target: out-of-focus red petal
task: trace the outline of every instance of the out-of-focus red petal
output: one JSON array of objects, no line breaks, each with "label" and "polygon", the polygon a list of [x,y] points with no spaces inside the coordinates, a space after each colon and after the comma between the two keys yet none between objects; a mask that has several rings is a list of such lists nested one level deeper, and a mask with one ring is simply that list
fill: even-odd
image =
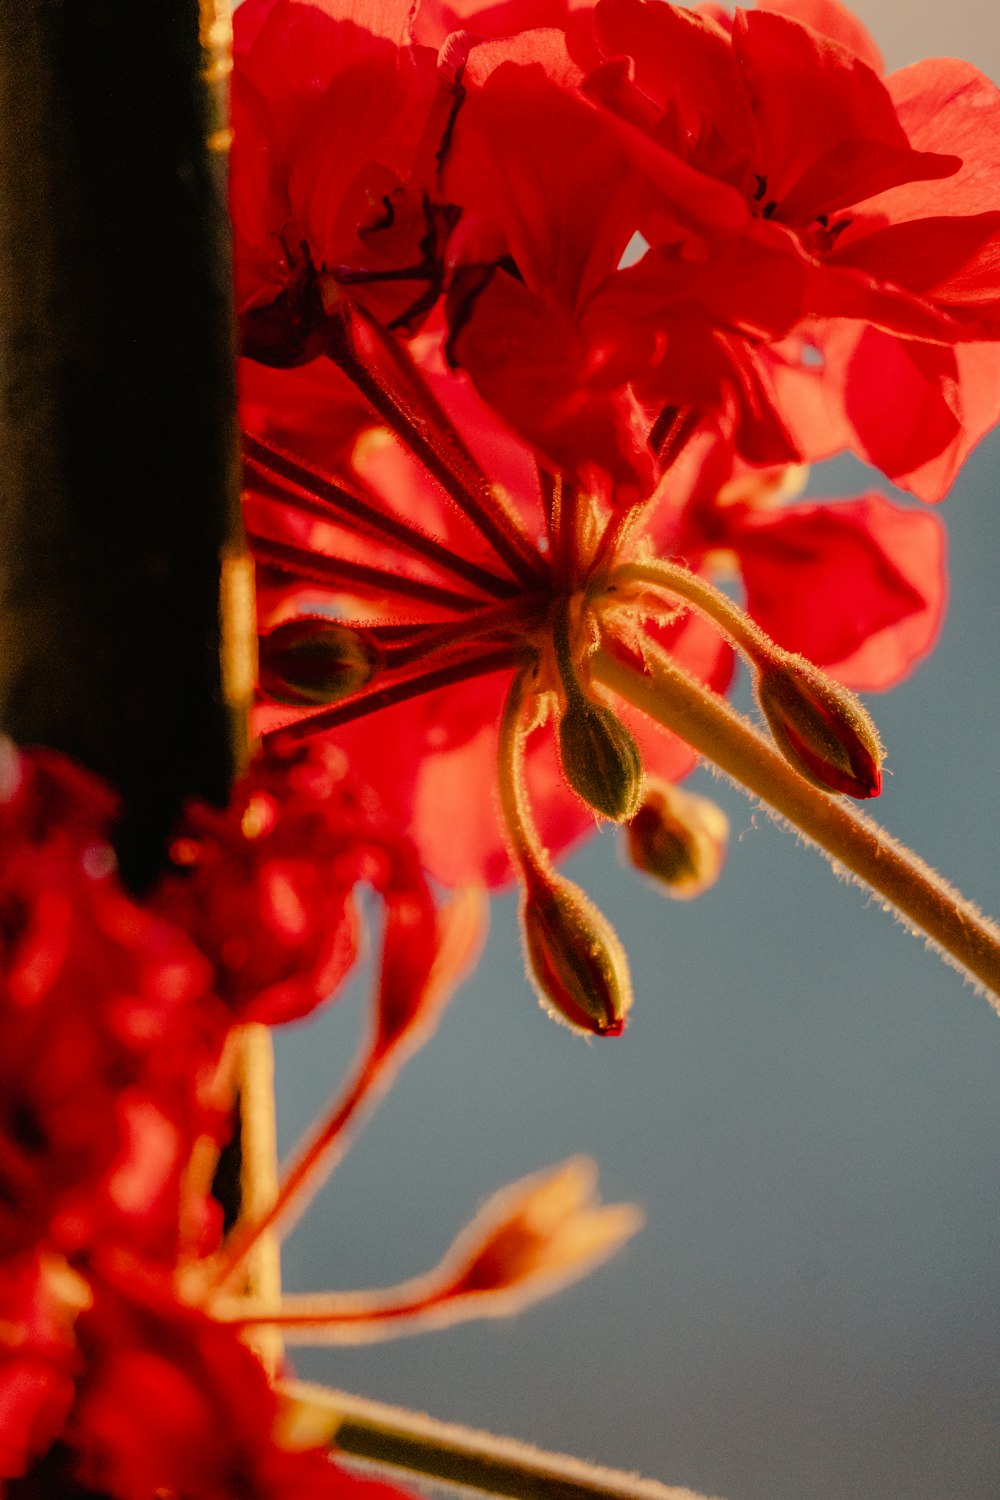
[{"label": "out-of-focus red petal", "polygon": [[800,653],[855,689],[883,689],[898,681],[935,642],[946,601],[945,536],[940,519],[926,511],[900,507],[875,492],[847,502],[799,504],[775,511],[745,510],[730,540],[741,561],[749,612],[780,645]]},{"label": "out-of-focus red petal", "polygon": [[884,70],[882,55],[862,22],[837,0],[759,0],[757,9],[783,15],[807,24],[815,31],[856,53],[873,70],[880,75]]},{"label": "out-of-focus red petal", "polygon": [[875,328],[862,329],[846,364],[844,391],[846,411],[856,433],[854,448],[898,484],[928,502],[944,497],[969,451],[1000,417],[1000,346],[993,344],[959,344],[951,348],[896,339]]}]

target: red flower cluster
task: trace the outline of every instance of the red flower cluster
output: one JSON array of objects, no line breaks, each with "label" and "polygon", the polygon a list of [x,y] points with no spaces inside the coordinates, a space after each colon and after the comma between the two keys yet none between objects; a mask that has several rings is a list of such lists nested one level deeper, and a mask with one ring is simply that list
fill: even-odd
[{"label": "red flower cluster", "polygon": [[[286,621],[330,618],[331,603],[372,647],[364,690],[321,712],[301,698],[290,733],[330,733],[414,836],[426,866],[446,884],[503,883],[512,875],[510,840],[498,801],[466,793],[494,779],[502,704],[520,657],[501,654],[504,640],[537,642],[555,597],[585,585],[597,542],[580,519],[571,577],[552,577],[551,551],[536,551],[538,573],[516,593],[488,575],[478,591],[414,554],[406,538],[375,538],[379,518],[398,517],[421,539],[433,538],[446,558],[485,571],[492,559],[436,483],[354,404],[344,381],[327,361],[280,373],[243,361],[243,415],[247,429],[266,438],[248,447],[246,514],[260,568],[258,598],[265,664]],[[899,680],[936,640],[945,598],[943,527],[934,515],[900,506],[875,493],[850,501],[784,505],[785,470],[736,467],[724,440],[707,432],[692,439],[643,514],[619,560],[652,554],[684,559],[697,572],[741,575],[751,616],[782,646],[802,653],[854,688],[883,688]],[[428,335],[412,347],[429,361],[435,392],[501,486],[524,535],[550,541],[553,519],[530,454],[460,380],[445,377],[434,363],[435,341]],[[527,740],[525,773],[543,844],[556,854],[593,828],[593,813],[562,774],[554,736],[537,732]],[[732,649],[698,613],[671,614],[653,632],[677,662],[720,691],[732,675]],[[616,709],[637,741],[647,773],[673,781],[693,768],[694,753],[624,704]],[[372,530],[357,525],[357,510],[314,503],[332,473],[339,488],[373,508]],[[279,742],[291,708],[264,702],[257,722]]]},{"label": "red flower cluster", "polygon": [[718,5],[683,10],[660,0],[603,0],[579,7],[504,5],[450,11],[440,6],[362,8],[331,1],[250,0],[238,13],[237,136],[232,200],[246,351],[274,363],[296,362],[337,342],[326,323],[352,297],[394,326],[412,327],[445,286],[450,359],[545,461],[589,488],[613,487],[618,505],[646,496],[659,466],[663,415],[677,409],[721,426],[739,453],[754,463],[796,462],[849,446],[928,500],[943,494],[967,450],[1000,415],[997,245],[1000,238],[1000,180],[992,147],[1000,117],[1000,92],[966,63],[938,59],[883,78],[879,53],[862,27],[836,0],[773,0],[730,18]]},{"label": "red flower cluster", "polygon": [[[872,493],[849,501],[786,505],[798,462],[850,447],[927,500],[943,494],[964,454],[1000,413],[1000,180],[990,146],[1000,92],[967,65],[941,60],[885,78],[873,41],[837,0],[772,0],[749,12],[654,1],[361,8],[335,0],[251,0],[237,15],[237,124],[232,198],[242,336],[247,514],[260,577],[262,729],[270,745],[330,734],[417,843],[424,865],[445,882],[524,880],[527,949],[541,991],[590,1030],[619,1031],[618,959],[596,964],[610,987],[590,1012],[553,955],[607,949],[596,915],[560,886],[548,862],[601,816],[628,823],[650,789],[690,770],[695,753],[600,685],[611,659],[649,677],[654,656],[720,692],[743,654],[776,745],[802,774],[837,793],[876,795],[882,754],[873,725],[845,688],[887,688],[933,645],[944,604],[943,532],[935,518]],[[744,587],[745,613],[709,582],[734,573]],[[467,795],[489,781],[500,757],[497,796]]]},{"label": "red flower cluster", "polygon": [[[258,1360],[235,1333],[181,1296],[219,1249],[220,1207],[209,1194],[212,1164],[228,1131],[231,1102],[225,1044],[236,1021],[303,1014],[328,996],[354,959],[352,889],[362,878],[378,886],[387,907],[382,1006],[401,1032],[420,1006],[440,944],[434,908],[411,851],[348,787],[338,754],[321,748],[260,766],[227,815],[195,806],[173,849],[180,866],[141,906],[119,885],[111,840],[116,801],[100,783],[53,752],[17,753],[5,745],[0,756],[0,1334],[0,1476],[11,1496],[73,1492],[142,1500],[163,1492],[210,1500],[250,1492],[268,1497],[343,1496],[355,1483],[315,1452],[287,1450],[279,1440],[277,1399]],[[377,1499],[390,1491],[357,1483]]]},{"label": "red flower cluster", "polygon": [[305,1016],[333,994],[356,960],[359,920],[353,893],[360,882],[374,887],[386,905],[383,970],[396,974],[416,995],[426,983],[438,948],[433,901],[412,849],[378,813],[373,796],[347,777],[345,753],[327,743],[291,749],[255,764],[224,815],[205,806],[194,807],[170,850],[174,870],[161,881],[153,897],[153,906],[188,932],[214,964],[217,991],[237,1019],[275,1024]]}]

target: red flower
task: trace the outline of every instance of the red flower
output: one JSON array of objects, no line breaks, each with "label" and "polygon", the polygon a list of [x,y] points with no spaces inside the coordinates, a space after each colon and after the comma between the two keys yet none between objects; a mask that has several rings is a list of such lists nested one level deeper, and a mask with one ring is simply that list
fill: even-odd
[{"label": "red flower", "polygon": [[[560,599],[586,598],[595,576],[615,566],[614,550],[595,565],[602,525],[610,538],[609,515],[594,501],[562,491],[577,508],[575,537],[560,532],[553,490],[540,491],[528,456],[462,382],[435,366],[426,340],[428,379],[461,425],[463,437],[502,481],[504,498],[524,538],[541,538],[531,573],[516,583],[490,559],[488,547],[389,436],[363,419],[336,371],[321,361],[296,372],[269,372],[244,364],[243,410],[247,422],[283,447],[251,442],[247,513],[261,570],[261,623],[266,633],[283,620],[336,616],[366,643],[374,676],[342,702],[303,718],[276,704],[261,704],[259,726],[279,743],[283,724],[295,737],[329,731],[389,811],[412,831],[426,866],[443,881],[503,883],[512,874],[510,833],[493,796],[469,794],[495,777],[502,703],[527,651],[547,663],[537,699],[559,720],[567,708],[545,637]],[[618,553],[620,563],[656,552],[705,570],[737,560],[746,582],[750,612],[785,648],[804,652],[853,686],[883,687],[898,679],[933,643],[944,601],[941,527],[934,518],[870,495],[858,501],[792,506],[778,505],[779,472],[744,470],[733,480],[726,444],[706,435],[691,444]],[[526,739],[526,785],[543,846],[555,854],[593,827],[593,811],[570,783],[554,735],[541,728]],[[656,612],[669,622],[645,626],[687,668],[722,688],[732,671],[731,649],[698,613],[674,614],[661,602]],[[646,772],[673,780],[691,768],[691,752],[622,703],[614,711],[637,741]],[[419,555],[379,526],[412,525],[421,547],[428,538],[439,551]],[[338,475],[340,515],[318,503],[323,471]],[[355,421],[357,439],[335,438],[323,462],[323,423],[342,435]],[[363,530],[351,508],[352,498],[367,507]],[[366,557],[370,567],[363,579],[350,570]]]},{"label": "red flower", "polygon": [[[324,558],[355,554],[386,562],[366,590],[347,583],[335,591],[350,620],[388,641],[401,638],[396,655],[404,682],[423,661],[432,666],[433,625],[462,632],[466,608],[471,629],[439,657],[443,673],[455,662],[455,681],[411,695],[404,693],[373,716],[354,717],[346,704],[297,723],[297,731],[337,725],[336,742],[377,793],[387,812],[411,829],[422,859],[431,873],[449,885],[507,882],[513,873],[508,835],[497,802],[482,790],[495,781],[500,717],[516,660],[504,654],[504,638],[532,640],[549,607],[546,554],[536,552],[538,580],[519,597],[512,583],[495,581],[502,603],[468,595],[461,614],[445,601],[436,608],[432,569],[416,567],[405,549],[350,537],[342,528],[297,516],[292,491],[282,490],[287,509],[264,501],[255,481],[249,493],[247,512],[261,565],[260,618],[265,630],[281,619],[330,607],[331,588],[309,580],[311,554],[320,574]],[[369,495],[382,514],[397,513],[426,536],[440,537],[458,557],[480,567],[484,544],[388,436],[366,423],[355,443],[350,483]],[[323,444],[314,421],[326,408],[336,429],[341,387],[336,372],[319,364],[297,372],[268,373],[244,364],[244,414],[272,435],[314,454]],[[436,389],[462,415],[464,434],[503,479],[526,536],[545,538],[551,523],[528,454],[505,433],[467,387],[439,375]],[[566,783],[552,734],[539,732],[527,744],[527,782],[545,846],[557,853],[594,827],[592,813]],[[713,630],[694,615],[666,628],[675,653],[691,670],[723,687],[729,675],[728,652]],[[623,707],[622,714],[642,743],[646,767],[671,780],[691,769],[695,756],[671,736],[652,731],[642,717]],[[289,711],[264,705],[258,723],[280,742],[279,726],[290,724]],[[429,604],[422,617],[418,602],[404,597],[410,578],[426,587]],[[291,555],[267,542],[267,535],[297,538]],[[327,405],[297,396],[325,386]],[[462,663],[480,656],[489,670],[464,672]],[[473,604],[483,611],[479,637]],[[414,645],[405,645],[404,620]]]},{"label": "red flower", "polygon": [[81,1363],[75,1398],[58,1445],[19,1482],[10,1486],[11,1497],[70,1493],[97,1494],[116,1500],[149,1500],[152,1495],[173,1494],[188,1500],[228,1500],[251,1495],[257,1500],[389,1500],[401,1500],[400,1493],[388,1486],[358,1479],[331,1465],[321,1451],[287,1449],[280,1441],[278,1400],[257,1360],[231,1329],[178,1302],[165,1283],[124,1261],[95,1277],[92,1304],[76,1321]]},{"label": "red flower", "polygon": [[180,931],[139,908],[117,885],[108,834],[113,798],[97,781],[50,752],[17,755],[4,750],[5,783],[0,801],[0,832],[5,852],[0,882],[0,1254],[14,1254],[47,1235],[66,1251],[83,1246],[109,1221],[130,1223],[134,1235],[157,1238],[165,1224],[176,1223],[179,1177],[194,1138],[207,1124],[197,1091],[213,1071],[220,1030],[210,991],[211,968]]},{"label": "red flower", "polygon": [[371,883],[385,903],[384,963],[392,969],[398,950],[406,950],[405,974],[397,981],[419,988],[427,977],[436,951],[436,922],[433,902],[410,843],[379,813],[373,797],[348,776],[344,752],[326,742],[255,761],[224,815],[204,806],[192,807],[170,850],[176,872],[165,877],[151,898],[153,906],[190,934],[215,965],[217,990],[239,1020],[277,1023],[305,1015],[330,996],[356,960],[358,928],[354,891],[357,882]]},{"label": "red flower", "polygon": [[[857,23],[832,2],[738,11],[733,24],[647,0],[599,0],[592,36],[540,29],[454,51],[457,112],[445,157],[444,188],[463,214],[449,253],[455,267],[449,298],[450,356],[469,371],[483,395],[536,446],[547,462],[592,483],[595,468],[616,484],[622,501],[642,496],[656,447],[657,424],[637,410],[685,409],[724,420],[742,454],[754,462],[788,461],[849,444],[926,498],[939,498],[965,451],[1000,414],[1000,258],[1000,182],[991,153],[1000,92],[964,64],[939,61],[881,81],[876,52]],[[834,425],[819,432],[799,405],[810,384],[820,382]],[[908,378],[894,387],[883,369],[889,355]],[[638,242],[646,251],[627,265],[621,252]]]},{"label": "red flower", "polygon": [[[447,116],[447,98],[438,94],[432,50],[405,44],[408,3],[372,4],[342,0],[250,2],[238,9],[234,21],[236,60],[232,91],[234,134],[230,198],[235,237],[237,304],[259,354],[280,363],[296,362],[310,346],[313,274],[327,271],[385,320],[413,318],[434,299],[439,275],[438,243],[449,221],[432,199],[434,153]],[[433,115],[438,98],[444,113]]]}]

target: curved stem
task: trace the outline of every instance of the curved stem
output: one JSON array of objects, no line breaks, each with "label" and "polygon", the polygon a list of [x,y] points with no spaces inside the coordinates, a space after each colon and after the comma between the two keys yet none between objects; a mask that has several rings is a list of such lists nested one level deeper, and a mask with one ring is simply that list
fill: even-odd
[{"label": "curved stem", "polygon": [[376,1080],[377,1072],[370,1059],[366,1057],[330,1110],[320,1121],[281,1182],[257,1212],[250,1212],[237,1225],[225,1243],[213,1285],[220,1288],[231,1285],[254,1254],[264,1237],[275,1235],[279,1221],[285,1220],[285,1233],[290,1209],[308,1180],[315,1179],[320,1169],[327,1176],[344,1153],[348,1143],[345,1131],[369,1095]]},{"label": "curved stem", "polygon": [[339,1391],[290,1382],[279,1389],[282,1400],[281,1426],[289,1442],[334,1446],[338,1452],[414,1473],[422,1473],[468,1489],[525,1500],[707,1500],[691,1491],[539,1449],[522,1442],[496,1436]]},{"label": "curved stem", "polygon": [[778,649],[752,619],[720,590],[684,565],[659,562],[653,563],[630,563],[617,568],[608,581],[607,590],[618,589],[632,584],[647,585],[684,599],[706,616],[755,664],[763,648],[768,655],[775,655]]},{"label": "curved stem", "polygon": [[843,867],[887,901],[907,924],[922,931],[943,958],[980,988],[1000,1012],[1000,929],[917,857],[868,818],[804,780],[748,721],[734,711],[723,699],[686,674],[658,649],[647,645],[645,673],[601,648],[591,659],[593,677],[685,740],[741,787],[756,796],[818,846],[836,867]]},{"label": "curved stem", "polygon": [[526,731],[522,723],[527,669],[523,669],[514,679],[506,699],[499,736],[498,780],[501,808],[514,858],[526,879],[534,875],[545,880],[549,870],[549,862],[530,810],[524,776],[524,743]]}]

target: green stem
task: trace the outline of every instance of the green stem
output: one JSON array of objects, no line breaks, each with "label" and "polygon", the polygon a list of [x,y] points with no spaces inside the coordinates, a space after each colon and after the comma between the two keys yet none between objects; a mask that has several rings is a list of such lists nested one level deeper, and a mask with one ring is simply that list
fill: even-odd
[{"label": "green stem", "polygon": [[835,867],[845,869],[889,903],[906,924],[923,932],[943,958],[985,992],[994,1008],[1000,1011],[1000,929],[923,862],[870,819],[803,779],[753,726],[714,693],[676,666],[664,653],[648,645],[645,673],[602,648],[591,659],[593,677],[686,741],[745,790],[759,798],[820,848]]},{"label": "green stem", "polygon": [[670,1486],[625,1472],[542,1451],[527,1444],[489,1434],[341,1392],[298,1383],[289,1383],[282,1388],[283,1408],[281,1422],[287,1438],[304,1443],[332,1445],[341,1453],[491,1494],[515,1497],[519,1500],[707,1500],[687,1489]]}]

